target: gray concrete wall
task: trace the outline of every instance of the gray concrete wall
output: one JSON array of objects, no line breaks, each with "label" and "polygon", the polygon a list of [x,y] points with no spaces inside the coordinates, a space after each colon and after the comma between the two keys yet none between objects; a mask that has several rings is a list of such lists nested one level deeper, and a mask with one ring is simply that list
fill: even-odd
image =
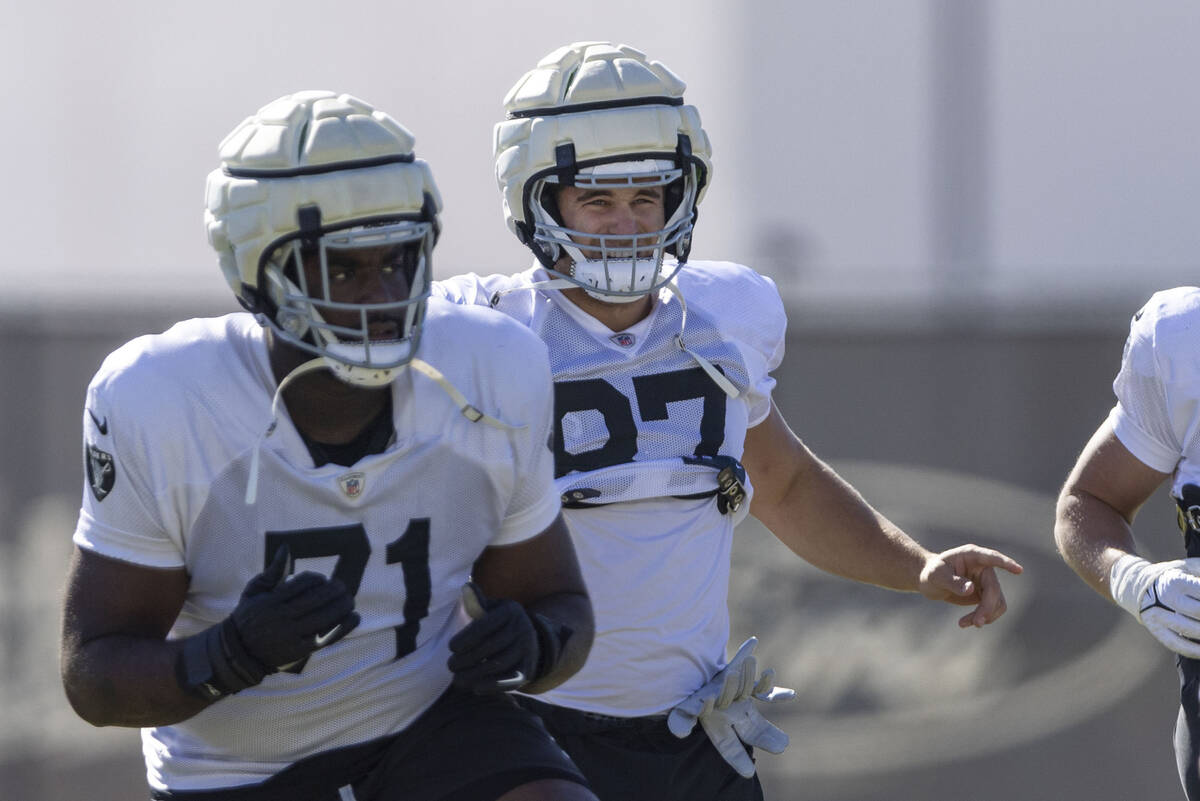
[{"label": "gray concrete wall", "polygon": [[[875,801],[1178,798],[1170,743],[1175,687],[1171,659],[1138,627],[1080,583],[1055,557],[1051,540],[1053,497],[1079,449],[1111,405],[1110,380],[1118,367],[1127,309],[1090,328],[980,326],[864,327],[846,317],[842,326],[796,309],[776,398],[795,429],[819,455],[831,461],[886,513],[924,542],[940,548],[969,539],[1010,552],[1029,568],[1021,579],[1005,579],[1011,609],[1000,623],[981,631],[957,630],[958,609],[827,577],[802,564],[752,521],[739,529],[732,589],[736,637],[758,634],[762,664],[777,668],[780,683],[797,688],[801,700],[773,716],[792,736],[792,748],[783,756],[761,755],[759,763],[770,798]],[[37,801],[86,797],[98,801],[145,797],[135,732],[91,729],[70,713],[57,680],[58,601],[81,485],[79,432],[84,388],[105,353],[135,333],[160,329],[183,310],[164,308],[98,317],[10,316],[0,323],[2,451],[0,478],[0,665],[5,726],[0,727],[0,797]],[[1169,502],[1158,497],[1138,520],[1138,533],[1150,550],[1167,556],[1178,549]]]}]

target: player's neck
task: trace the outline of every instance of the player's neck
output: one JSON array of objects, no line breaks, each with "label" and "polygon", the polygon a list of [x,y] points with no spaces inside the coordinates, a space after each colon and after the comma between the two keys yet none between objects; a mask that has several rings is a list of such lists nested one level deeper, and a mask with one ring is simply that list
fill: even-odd
[{"label": "player's neck", "polygon": [[[339,444],[351,441],[377,416],[387,401],[390,385],[374,388],[357,387],[341,380],[328,370],[319,370],[297,377],[283,392],[283,402],[295,426],[307,438],[327,444]],[[312,359],[313,355],[271,337],[268,346],[269,359],[276,386],[295,368]]]},{"label": "player's neck", "polygon": [[629,303],[612,303],[598,300],[587,294],[583,289],[571,288],[562,291],[563,296],[613,331],[621,332],[628,329],[647,317],[653,308],[653,295],[647,295]]}]

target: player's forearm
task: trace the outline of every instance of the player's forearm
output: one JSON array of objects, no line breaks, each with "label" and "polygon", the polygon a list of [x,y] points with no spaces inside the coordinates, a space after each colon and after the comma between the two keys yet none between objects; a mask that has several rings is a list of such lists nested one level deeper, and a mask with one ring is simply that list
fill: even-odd
[{"label": "player's forearm", "polygon": [[748,431],[743,461],[754,488],[750,512],[789,548],[810,563],[832,574],[893,589],[915,591],[929,553],[880,514],[845,480],[807,448],[788,426],[774,405],[767,419]]},{"label": "player's forearm", "polygon": [[1089,586],[1106,598],[1110,598],[1109,577],[1113,562],[1123,554],[1137,552],[1129,522],[1114,508],[1098,498],[1082,490],[1068,486],[1061,494],[1057,506],[1054,533],[1057,547],[1064,560]]},{"label": "player's forearm", "polygon": [[562,650],[558,661],[550,672],[522,688],[522,692],[536,694],[550,689],[564,682],[578,671],[586,660],[594,638],[594,619],[590,600],[586,594],[576,593],[558,593],[538,600],[527,607],[529,611],[540,615],[569,631],[562,643]]},{"label": "player's forearm", "polygon": [[791,488],[776,494],[771,502],[756,496],[750,512],[795,553],[822,570],[851,579],[901,591],[917,591],[922,568],[931,554],[869,505],[859,493],[825,464],[816,460],[812,467],[796,473]]},{"label": "player's forearm", "polygon": [[921,574],[931,553],[881,515],[870,510],[858,513],[840,525],[827,525],[822,527],[818,536],[823,541],[812,563],[826,571],[849,579],[898,591],[915,592],[919,590]]},{"label": "player's forearm", "polygon": [[93,640],[78,647],[64,649],[62,669],[63,684],[70,704],[82,719],[95,726],[145,727],[171,724],[190,718],[210,703],[183,690],[177,678],[176,663],[179,643],[124,635],[111,635]]}]

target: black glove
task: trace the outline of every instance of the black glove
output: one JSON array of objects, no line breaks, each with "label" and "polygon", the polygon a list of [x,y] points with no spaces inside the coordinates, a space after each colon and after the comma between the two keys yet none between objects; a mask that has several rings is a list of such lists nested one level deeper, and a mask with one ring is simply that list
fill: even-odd
[{"label": "black glove", "polygon": [[449,643],[451,654],[447,664],[453,675],[454,686],[480,694],[500,693],[518,689],[550,672],[558,662],[563,645],[572,632],[568,627],[557,625],[538,613],[529,614],[517,601],[503,599],[488,599],[473,582],[468,582],[463,588],[463,605],[472,622],[454,636]]},{"label": "black glove", "polygon": [[259,684],[265,676],[302,661],[312,653],[339,640],[357,626],[360,617],[353,611],[354,600],[340,580],[327,578],[317,573],[306,572],[284,579],[291,562],[287,546],[278,549],[271,564],[247,584],[236,607],[229,618],[186,640],[179,662],[180,680],[184,687],[206,698],[213,699]]}]

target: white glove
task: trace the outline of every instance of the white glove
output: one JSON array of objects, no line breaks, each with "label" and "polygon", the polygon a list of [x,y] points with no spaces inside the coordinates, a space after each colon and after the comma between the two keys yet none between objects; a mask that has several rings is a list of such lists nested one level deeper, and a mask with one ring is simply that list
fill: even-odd
[{"label": "white glove", "polygon": [[796,696],[793,690],[773,686],[774,670],[766,670],[758,678],[756,660],[753,654],[758,639],[750,637],[740,647],[732,660],[705,685],[672,709],[668,717],[668,727],[675,736],[683,738],[691,734],[697,719],[723,758],[743,777],[751,778],[756,768],[742,743],[775,754],[783,753],[789,742],[788,735],[765,719],[754,705],[755,699],[768,703],[791,700]]},{"label": "white glove", "polygon": [[1153,563],[1132,554],[1125,554],[1114,563],[1110,572],[1110,591],[1114,600],[1142,623],[1161,643],[1174,652],[1193,659],[1200,659],[1200,558]]}]

